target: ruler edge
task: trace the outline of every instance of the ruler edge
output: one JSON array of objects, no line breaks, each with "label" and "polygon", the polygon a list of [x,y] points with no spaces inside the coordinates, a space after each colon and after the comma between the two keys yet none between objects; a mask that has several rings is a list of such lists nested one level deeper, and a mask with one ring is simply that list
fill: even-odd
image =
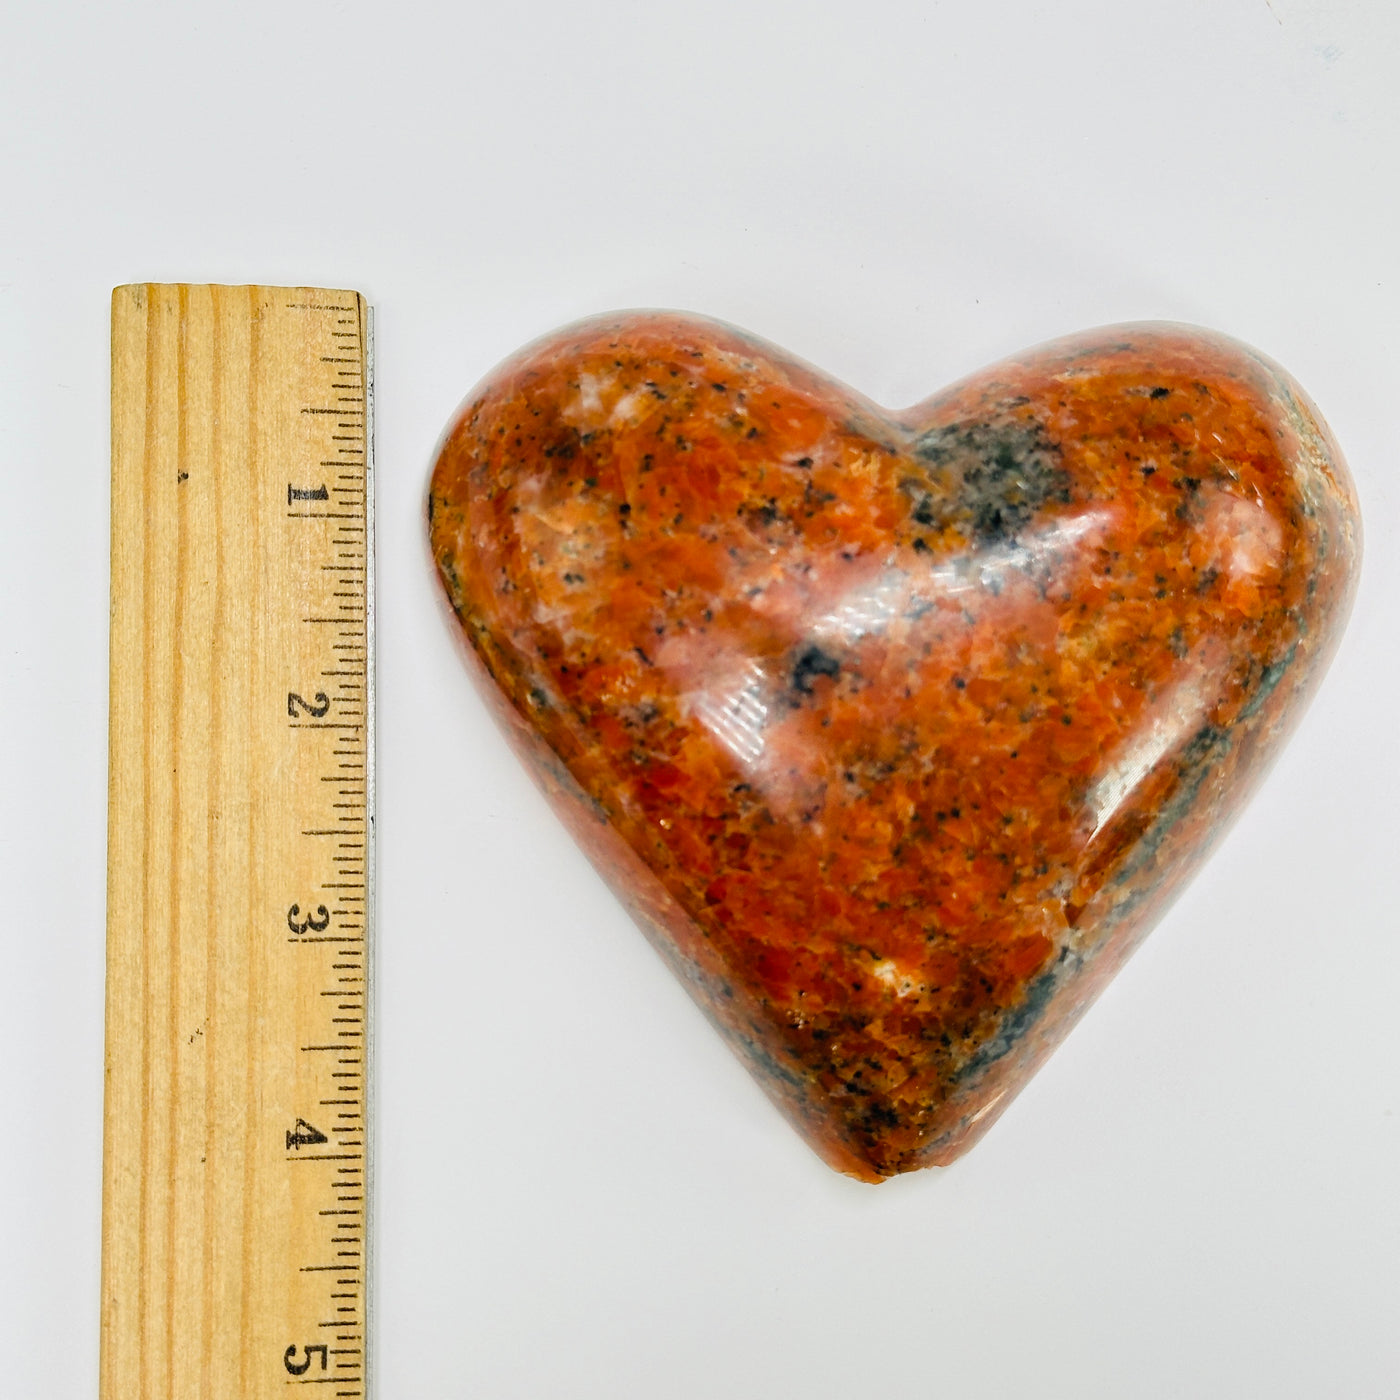
[{"label": "ruler edge", "polygon": [[113,832],[118,782],[114,755],[118,749],[115,652],[118,615],[116,577],[119,560],[126,556],[126,543],[119,531],[116,487],[118,344],[117,334],[120,297],[138,287],[149,290],[149,283],[128,283],[113,287],[109,301],[108,332],[109,343],[107,472],[109,539],[108,569],[106,803],[104,833],[103,994],[102,1105],[102,1143],[99,1208],[99,1321],[97,1395],[104,1395],[109,1359],[109,1251],[108,1236],[109,1180],[114,1168],[113,1146],[114,1116],[111,1109],[114,1019],[112,982],[113,924],[116,865],[113,859]]},{"label": "ruler edge", "polygon": [[108,492],[107,641],[106,808],[104,826],[103,994],[101,1158],[99,1172],[98,1348],[97,1389],[101,1393],[106,1372],[108,1340],[107,1247],[108,1177],[112,1157],[113,1116],[108,1113],[112,1023],[109,982],[113,870],[111,832],[116,768],[113,762],[115,717],[112,636],[115,617],[114,564],[125,544],[119,540],[114,485],[116,432],[117,326],[119,299],[139,288],[147,296],[175,288],[289,292],[309,289],[354,295],[360,311],[364,393],[365,554],[366,836],[364,951],[366,992],[364,1089],[365,1141],[365,1176],[363,1301],[364,1323],[362,1378],[366,1400],[378,1394],[374,1362],[376,1321],[374,1220],[376,1143],[375,1030],[376,1026],[377,832],[376,728],[377,705],[375,443],[375,310],[364,293],[348,288],[314,287],[310,284],[132,281],[113,286],[108,301],[108,435],[106,480]]},{"label": "ruler edge", "polygon": [[375,451],[375,315],[369,300],[358,291],[354,293],[362,310],[362,340],[364,397],[365,547],[366,590],[365,594],[366,704],[365,708],[366,776],[365,955],[365,1040],[363,1086],[365,1124],[364,1281],[364,1326],[362,1376],[366,1400],[373,1400],[377,1394],[375,1353],[375,1250],[376,1078],[376,1008],[377,846],[376,712],[377,708]]}]

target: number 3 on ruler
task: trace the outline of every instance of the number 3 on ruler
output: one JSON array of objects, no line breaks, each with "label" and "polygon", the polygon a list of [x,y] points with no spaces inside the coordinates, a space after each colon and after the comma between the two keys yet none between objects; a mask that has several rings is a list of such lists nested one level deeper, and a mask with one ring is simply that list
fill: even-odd
[{"label": "number 3 on ruler", "polygon": [[310,1367],[313,1355],[319,1353],[322,1372],[328,1370],[328,1346],[323,1344],[308,1345],[303,1347],[305,1359],[299,1363],[293,1359],[298,1349],[297,1345],[293,1344],[287,1348],[284,1354],[284,1366],[291,1375],[304,1375]]},{"label": "number 3 on ruler", "polygon": [[330,917],[329,912],[324,904],[318,905],[314,915],[308,911],[305,917],[298,922],[301,911],[299,904],[295,903],[288,910],[287,922],[291,932],[297,935],[305,934],[309,930],[320,932],[329,927]]}]

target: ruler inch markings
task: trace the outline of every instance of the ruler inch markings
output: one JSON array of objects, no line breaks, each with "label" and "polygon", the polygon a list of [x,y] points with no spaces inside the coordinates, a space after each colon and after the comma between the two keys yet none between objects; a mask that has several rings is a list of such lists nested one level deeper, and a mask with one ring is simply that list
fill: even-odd
[{"label": "ruler inch markings", "polygon": [[[371,1237],[369,1053],[373,983],[367,972],[373,905],[373,371],[371,314],[359,293],[310,288],[134,283],[112,295],[112,507],[107,954],[100,1400],[266,1400],[290,1384],[339,1383],[364,1396],[361,1362],[328,1361],[318,1329],[334,1325],[359,1342],[368,1331]],[[288,510],[289,503],[335,501],[338,510]],[[300,1053],[327,1038],[341,1058]],[[351,856],[332,856],[319,835],[336,836]],[[337,677],[330,697],[314,681]]]}]

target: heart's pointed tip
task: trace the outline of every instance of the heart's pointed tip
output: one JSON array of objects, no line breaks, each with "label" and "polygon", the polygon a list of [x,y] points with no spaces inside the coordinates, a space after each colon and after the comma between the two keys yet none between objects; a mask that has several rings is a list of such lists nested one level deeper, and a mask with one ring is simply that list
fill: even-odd
[{"label": "heart's pointed tip", "polygon": [[808,1141],[824,1163],[843,1177],[865,1184],[881,1184],[889,1180],[896,1173],[880,1170],[871,1162],[854,1154],[836,1153]]}]

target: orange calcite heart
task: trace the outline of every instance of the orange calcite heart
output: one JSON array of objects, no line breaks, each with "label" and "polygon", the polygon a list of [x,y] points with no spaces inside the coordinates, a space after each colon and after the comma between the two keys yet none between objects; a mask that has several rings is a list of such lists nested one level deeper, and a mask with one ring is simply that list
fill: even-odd
[{"label": "orange calcite heart", "polygon": [[983,371],[906,412],[890,413],[764,342],[716,322],[674,314],[630,314],[589,320],[527,348],[478,387],[446,434],[429,489],[430,540],[444,586],[499,717],[572,831],[634,917],[780,1108],[830,1165],[867,1181],[955,1158],[986,1129],[1116,971],[1237,812],[1302,709],[1336,642],[1354,586],[1360,536],[1353,488],[1336,445],[1309,399],[1276,364],[1223,337],[1164,324],[1115,327],[1056,342]]}]

